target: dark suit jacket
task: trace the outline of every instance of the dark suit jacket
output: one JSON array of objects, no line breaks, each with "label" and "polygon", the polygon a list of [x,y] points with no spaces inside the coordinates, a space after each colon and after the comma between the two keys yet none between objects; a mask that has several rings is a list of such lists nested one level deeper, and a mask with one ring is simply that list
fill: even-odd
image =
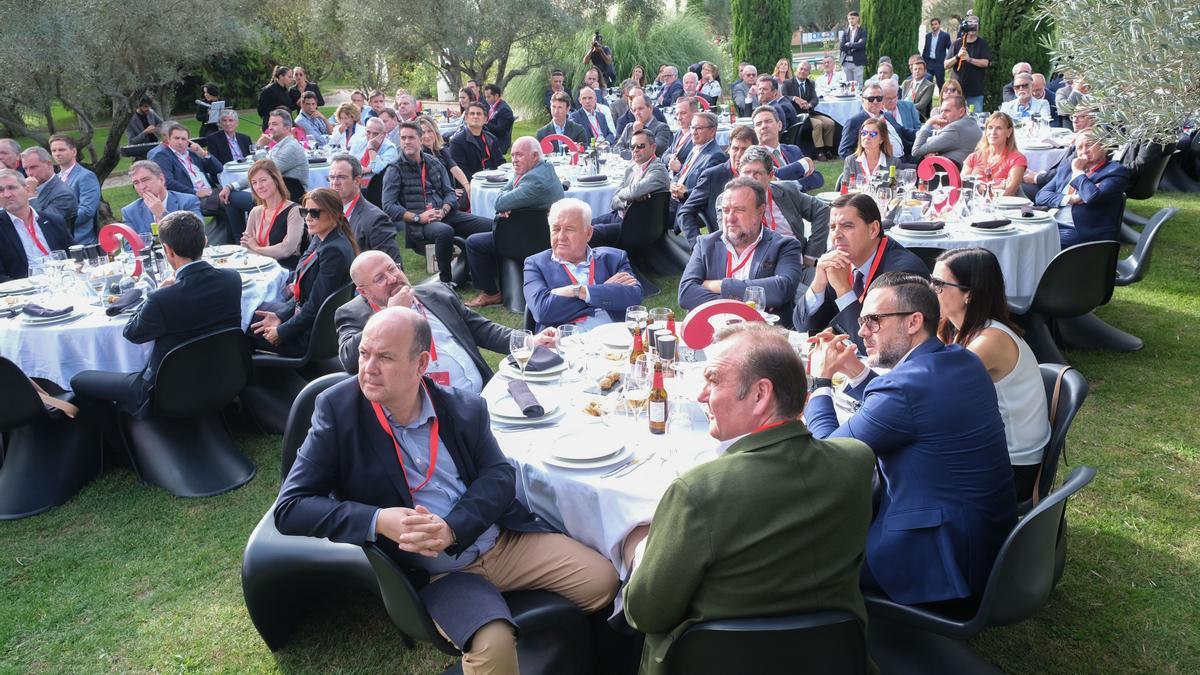
[{"label": "dark suit jacket", "polygon": [[478,171],[486,169],[495,169],[505,161],[503,153],[498,150],[497,140],[486,128],[482,130],[480,137],[473,136],[467,127],[463,126],[451,138],[449,144],[450,153],[456,164],[462,169],[468,180]]},{"label": "dark suit jacket", "polygon": [[[596,122],[599,127],[601,133],[596,142],[605,141],[611,144],[615,142],[616,138],[616,133],[609,126],[606,116],[597,109],[595,114]],[[584,128],[586,136],[585,143],[589,143],[594,135],[585,111],[582,108],[575,111],[569,115],[569,120],[574,122]]]},{"label": "dark suit jacket", "polygon": [[[793,77],[781,84],[781,91],[786,100],[791,104],[796,114],[807,114],[815,111],[819,103],[819,99],[815,85],[812,81],[807,79],[801,80],[797,77]],[[803,110],[791,99],[798,96],[809,104],[809,109]]]},{"label": "dark suit jacket", "polygon": [[271,111],[281,107],[289,111],[299,108],[294,102],[288,91],[276,82],[274,80],[260,91],[256,109],[261,119],[262,130],[266,131],[268,125],[269,115]]},{"label": "dark suit jacket", "polygon": [[[702,176],[703,172],[709,168],[727,162],[730,158],[722,151],[715,138],[701,149],[699,155],[693,158],[689,156],[693,153],[693,148],[688,143],[687,154],[681,154],[677,157],[681,163],[680,172],[681,174],[684,166],[691,160],[692,165],[682,183],[689,191],[693,189]],[[672,175],[673,182],[678,182],[680,176]]]},{"label": "dark suit jacket", "polygon": [[840,45],[841,58],[839,60],[839,65],[845,62],[848,55],[853,64],[861,66],[866,64],[866,51],[867,31],[861,24],[853,40],[851,40],[851,30],[848,26],[843,33]]},{"label": "dark suit jacket", "polygon": [[370,202],[364,197],[360,198],[348,218],[360,252],[368,250],[378,250],[385,253],[399,263],[401,255],[396,239],[397,229],[387,214]]},{"label": "dark suit jacket", "polygon": [[[855,152],[857,145],[859,132],[864,121],[870,117],[864,109],[849,119],[844,127],[838,151],[839,157],[844,158]],[[916,137],[916,132],[908,129],[890,113],[884,112],[883,116],[899,133],[904,145],[904,156],[910,156]]]},{"label": "dark suit jacket", "polygon": [[644,294],[640,284],[626,285],[603,283],[618,272],[633,274],[626,252],[604,246],[592,248],[595,262],[594,284],[588,284],[589,301],[551,294],[552,289],[574,283],[562,265],[551,260],[551,251],[547,250],[526,258],[524,265],[524,297],[538,329],[569,323],[582,316],[593,316],[603,309],[619,320],[627,307],[641,303]]},{"label": "dark suit jacket", "polygon": [[679,97],[683,95],[683,88],[682,83],[678,78],[661,92],[655,102],[657,106],[672,106]]},{"label": "dark suit jacket", "polygon": [[[802,243],[793,237],[782,235],[764,227],[761,240],[751,258],[749,280],[744,281],[726,277],[727,250],[720,231],[700,236],[693,249],[691,257],[680,279],[678,300],[681,308],[690,310],[708,301],[724,298],[742,300],[747,286],[762,286],[766,293],[766,310],[780,315],[782,323],[787,324],[791,313],[791,304],[803,274]],[[721,293],[713,293],[703,288],[700,283],[707,280],[722,280]]]},{"label": "dark suit jacket", "polygon": [[[15,228],[15,224],[7,213],[0,209],[0,282],[29,277],[29,261]],[[36,211],[38,224],[45,238],[44,244],[49,251],[66,250],[73,242],[62,218],[53,211],[42,212]]]},{"label": "dark suit jacket", "polygon": [[[500,354],[508,354],[510,336],[513,329],[493,322],[466,307],[454,291],[439,282],[413,286],[414,294],[430,313],[443,323],[467,352],[485,384],[491,379],[493,372],[479,352],[481,347]],[[356,373],[358,369],[358,351],[363,328],[373,312],[365,297],[358,295],[335,311],[335,322],[339,343],[339,358],[347,372]]]},{"label": "dark suit jacket", "polygon": [[728,161],[708,168],[704,171],[679,208],[676,215],[676,222],[689,242],[694,245],[701,232],[701,225],[707,225],[710,232],[718,230],[718,215],[716,211],[716,200],[723,191],[725,184],[734,177]]},{"label": "dark suit jacket", "polygon": [[318,106],[325,106],[325,100],[317,83],[310,81],[306,83],[306,89],[302,92],[295,84],[288,89],[289,98],[291,99],[291,104],[293,109],[299,109],[301,96],[305,93],[311,91],[316,95]]},{"label": "dark suit jacket", "polygon": [[512,129],[515,122],[515,115],[511,106],[501,98],[498,104],[495,115],[485,123],[484,130],[492,134],[496,140],[496,148],[500,155],[504,155],[512,145]]},{"label": "dark suit jacket", "polygon": [[[738,440],[720,457],[689,470],[670,485],[656,508],[644,555],[625,589],[625,611],[631,626],[647,634],[642,660],[642,675],[660,675],[666,669],[656,661],[686,629],[696,622],[743,617],[787,615],[822,610],[842,610],[858,615],[865,634],[865,612],[858,576],[871,515],[871,480],[875,461],[870,449],[858,441],[816,441],[801,422],[791,422]],[[755,513],[755,523],[749,524],[738,513]],[[737,503],[737,512],[723,507]]]},{"label": "dark suit jacket", "polygon": [[[290,317],[280,324],[277,330],[282,342],[291,342],[300,350],[306,348],[319,309],[324,300],[350,281],[349,268],[354,256],[352,246],[340,230],[334,229],[322,240],[316,236],[312,237],[307,251],[301,256],[301,260],[292,276],[291,282],[299,281],[301,296],[299,304],[292,295],[285,303],[293,310]],[[303,265],[303,261],[315,251],[315,256],[307,267]],[[303,269],[303,276],[298,275]]]},{"label": "dark suit jacket", "polygon": [[[829,216],[830,210],[827,204],[821,200],[800,190],[793,181],[775,181],[770,185],[772,200],[787,220],[791,232],[784,232],[792,235],[802,244],[804,257],[811,260],[806,261],[802,282],[806,286],[810,283],[815,272],[815,260],[825,253],[828,244]],[[767,213],[765,217],[769,222],[771,214]],[[807,221],[809,233],[805,233]]]},{"label": "dark suit jacket", "polygon": [[[207,151],[222,165],[234,160],[233,155],[230,149],[224,132],[219,130],[215,133],[211,134],[205,138]],[[235,132],[235,138],[242,152],[243,158],[249,158],[251,154],[249,148],[252,140],[245,134]]]},{"label": "dark suit jacket", "polygon": [[795,107],[788,98],[782,96],[767,103],[776,109],[782,122],[783,128],[781,135],[797,123],[798,120]]},{"label": "dark suit jacket", "polygon": [[50,180],[39,186],[37,196],[29,201],[37,212],[48,211],[56,213],[63,219],[68,233],[73,232],[78,206],[78,201],[72,189],[54,175]]},{"label": "dark suit jacket", "polygon": [[806,158],[803,152],[798,146],[780,143],[779,147],[786,162],[783,167],[776,167],[775,173],[777,180],[788,180],[795,181],[803,191],[810,191],[822,187],[824,183],[824,178],[820,171],[814,169],[811,175],[805,176],[805,170],[800,160]]},{"label": "dark suit jacket", "polygon": [[189,339],[221,329],[239,328],[241,324],[241,277],[236,271],[213,268],[207,261],[200,260],[187,266],[177,273],[175,283],[152,291],[123,329],[124,338],[138,345],[154,340],[154,346],[148,363],[142,373],[143,395],[136,404],[140,408],[147,399],[147,395],[161,362],[168,352]]},{"label": "dark suit jacket", "polygon": [[[617,128],[613,131],[617,137],[621,136],[626,126],[632,123],[634,119],[631,107],[617,117],[614,123]],[[652,109],[653,117],[660,122],[667,124],[666,116],[658,107]]]},{"label": "dark suit jacket", "polygon": [[882,476],[881,500],[867,537],[866,559],[871,575],[888,597],[904,605],[975,597],[983,591],[998,550],[1017,521],[1015,497],[1003,423],[999,413],[994,384],[977,355],[957,345],[946,346],[933,337],[917,346],[895,369],[860,386],[862,406],[844,425],[839,426],[830,395],[811,398],[804,415],[815,438],[848,437],[864,441],[877,455]]},{"label": "dark suit jacket", "polygon": [[[192,195],[196,195],[196,189],[186,169],[177,158],[172,150],[166,146],[161,144],[148,154],[148,158],[155,162],[162,169],[168,190]],[[210,187],[212,183],[212,176],[220,174],[224,166],[210,153],[208,157],[203,158],[189,149],[188,153],[194,166],[209,178]]]},{"label": "dark suit jacket", "polygon": [[[797,293],[794,322],[797,330],[813,334],[831,326],[850,337],[857,345],[860,353],[865,353],[865,347],[858,333],[859,327],[857,323],[862,307],[861,301],[856,300],[839,312],[836,302],[836,295],[832,285],[828,285],[817,311],[811,315],[806,314],[803,295],[807,290],[806,286]],[[929,270],[921,260],[894,240],[889,238],[876,274],[876,278],[886,272],[894,271],[909,272],[928,278]]]},{"label": "dark suit jacket", "polygon": [[[588,137],[588,133],[583,126],[574,122],[569,118],[564,121],[563,130],[563,134],[576,143],[586,146]],[[539,142],[546,137],[556,133],[553,121],[536,131],[536,137]],[[563,144],[558,141],[554,141],[553,145],[555,150],[559,149]]]},{"label": "dark suit jacket", "polygon": [[948,32],[944,30],[939,30],[937,40],[933,47],[932,60],[928,56],[930,53],[930,43],[933,36],[932,32],[926,32],[922,42],[921,56],[926,63],[928,70],[933,71],[935,66],[939,67],[939,72],[944,69],[944,62],[947,57],[951,44],[951,39]]},{"label": "dark suit jacket", "polygon": [[1080,243],[1118,239],[1126,200],[1125,191],[1130,181],[1130,171],[1118,162],[1110,160],[1091,176],[1084,173],[1073,177],[1070,162],[1061,162],[1054,177],[1037,194],[1035,203],[1044,206],[1057,207],[1061,202],[1063,189],[1069,184],[1075,188],[1083,203],[1069,207],[1074,227],[1059,226],[1061,247],[1065,248]]}]

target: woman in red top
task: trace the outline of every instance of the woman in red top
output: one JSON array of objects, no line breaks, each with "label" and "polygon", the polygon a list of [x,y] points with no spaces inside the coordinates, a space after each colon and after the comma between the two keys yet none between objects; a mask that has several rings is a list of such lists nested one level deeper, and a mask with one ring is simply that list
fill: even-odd
[{"label": "woman in red top", "polygon": [[1019,193],[1023,176],[1027,167],[1027,159],[1016,147],[1013,121],[1006,113],[995,112],[988,118],[983,135],[974,153],[968,156],[964,164],[963,177],[976,177],[991,183],[997,195],[1013,196]]}]

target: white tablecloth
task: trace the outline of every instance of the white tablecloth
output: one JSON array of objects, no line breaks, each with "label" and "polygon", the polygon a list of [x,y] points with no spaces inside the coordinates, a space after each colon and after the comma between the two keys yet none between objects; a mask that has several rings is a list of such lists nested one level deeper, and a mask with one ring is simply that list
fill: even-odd
[{"label": "white tablecloth", "polygon": [[851,117],[863,110],[861,100],[856,97],[845,99],[822,98],[819,102],[816,111],[832,118],[839,124],[844,126]]},{"label": "white tablecloth", "polygon": [[[581,199],[591,206],[594,217],[611,211],[611,199],[621,185],[627,163],[613,155],[609,155],[603,169],[609,176],[608,182],[595,184],[572,183],[571,187],[565,191],[566,196]],[[486,181],[478,173],[471,182],[470,202],[472,214],[492,219],[495,215],[494,206],[504,184],[500,183],[493,187],[485,187]],[[561,163],[555,168],[560,177],[569,176],[573,168]],[[511,177],[511,171],[504,171]]]},{"label": "white tablecloth", "polygon": [[973,247],[984,247],[996,255],[1003,272],[1007,297],[1013,302],[1022,302],[1032,297],[1042,274],[1047,265],[1061,250],[1057,225],[1052,218],[1042,222],[1030,224],[1016,223],[1017,232],[992,235],[982,234],[960,224],[948,224],[943,235],[936,237],[906,235],[893,227],[887,234],[905,246],[951,249]]},{"label": "white tablecloth", "polygon": [[[46,378],[65,388],[69,387],[70,379],[83,370],[97,370],[113,372],[139,372],[147,365],[154,342],[138,345],[124,339],[122,333],[129,316],[108,317],[100,307],[89,304],[96,296],[80,296],[65,300],[86,312],[84,317],[65,324],[34,327],[25,324],[20,317],[0,319],[0,355],[14,362],[29,376]],[[288,274],[286,269],[276,265],[267,271],[243,276],[253,282],[241,290],[242,329],[249,327],[254,311],[262,302],[279,298]]]},{"label": "white tablecloth", "polygon": [[1018,147],[1022,154],[1026,157],[1027,161],[1028,169],[1035,172],[1041,172],[1056,166],[1068,152],[1068,148],[1038,148]]},{"label": "white tablecloth", "polygon": [[[329,166],[328,162],[314,164],[310,164],[307,187],[309,190],[329,186],[328,178]],[[242,163],[231,163],[227,164],[219,177],[222,186],[228,185],[246,177],[250,164]]]}]

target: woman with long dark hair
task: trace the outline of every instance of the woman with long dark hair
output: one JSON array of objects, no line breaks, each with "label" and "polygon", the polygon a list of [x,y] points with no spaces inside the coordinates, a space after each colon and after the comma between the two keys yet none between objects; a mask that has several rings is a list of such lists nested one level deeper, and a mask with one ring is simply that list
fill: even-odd
[{"label": "woman with long dark hair", "polygon": [[1018,500],[1025,500],[1032,494],[1045,447],[1050,437],[1047,401],[1037,360],[1022,336],[1022,330],[1010,319],[1002,272],[994,253],[982,248],[951,249],[938,257],[931,278],[931,285],[938,297],[942,316],[937,335],[945,344],[959,344],[979,356],[995,384],[1000,414],[1004,422]]}]

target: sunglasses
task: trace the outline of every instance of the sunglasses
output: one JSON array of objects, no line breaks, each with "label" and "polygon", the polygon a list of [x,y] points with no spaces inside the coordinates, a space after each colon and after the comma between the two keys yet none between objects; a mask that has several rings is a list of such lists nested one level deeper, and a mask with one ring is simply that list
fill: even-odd
[{"label": "sunglasses", "polygon": [[860,136],[864,138],[868,137],[875,138],[879,136],[879,132],[876,130],[864,130],[860,132]]},{"label": "sunglasses", "polygon": [[637,144],[631,144],[630,146],[632,150],[642,150],[650,146],[646,143],[639,143]]},{"label": "sunglasses", "polygon": [[1014,85],[1013,86],[1014,90],[1023,89],[1027,89],[1031,86],[1028,84],[1016,84]]},{"label": "sunglasses", "polygon": [[898,312],[893,312],[873,314],[858,317],[858,324],[860,328],[864,328],[873,333],[878,331],[882,319],[895,316],[905,316],[917,313],[913,311],[902,311]]},{"label": "sunglasses", "polygon": [[321,217],[323,210],[319,208],[298,208],[298,211],[303,218],[310,218],[317,219]]},{"label": "sunglasses", "polygon": [[885,97],[881,96],[863,96],[862,98],[866,101],[874,103],[883,101]]},{"label": "sunglasses", "polygon": [[949,286],[963,291],[970,290],[968,286],[939,279],[935,277],[930,277],[930,283],[931,289],[937,294],[941,294],[946,286]]}]

